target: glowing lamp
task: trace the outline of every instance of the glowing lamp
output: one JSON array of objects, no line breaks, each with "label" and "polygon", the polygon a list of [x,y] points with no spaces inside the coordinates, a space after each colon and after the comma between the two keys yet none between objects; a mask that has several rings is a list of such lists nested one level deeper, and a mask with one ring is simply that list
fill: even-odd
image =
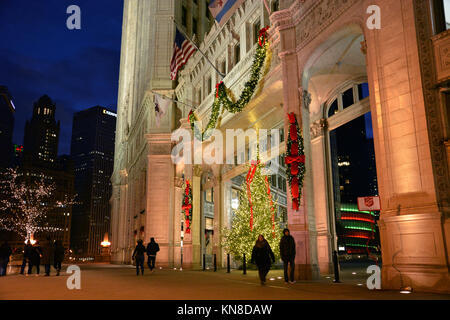
[{"label": "glowing lamp", "polygon": [[101,246],[104,248],[106,248],[110,246],[111,244],[108,239],[108,233],[105,233],[104,240],[101,242]]}]

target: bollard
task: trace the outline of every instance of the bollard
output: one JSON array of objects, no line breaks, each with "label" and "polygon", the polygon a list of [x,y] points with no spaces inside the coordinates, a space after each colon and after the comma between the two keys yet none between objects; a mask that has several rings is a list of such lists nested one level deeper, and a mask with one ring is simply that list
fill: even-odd
[{"label": "bollard", "polygon": [[203,254],[203,271],[205,271],[206,267],[206,256],[207,255]]},{"label": "bollard", "polygon": [[244,252],[243,257],[243,274],[246,275],[246,256]]},{"label": "bollard", "polygon": [[217,270],[217,265],[216,254],[214,254],[214,272],[218,271]]},{"label": "bollard", "polygon": [[334,273],[335,277],[334,282],[336,283],[340,283],[339,274],[339,265],[337,252],[335,249],[333,252],[333,257]]},{"label": "bollard", "polygon": [[230,273],[230,255],[228,252],[227,257],[227,273]]}]

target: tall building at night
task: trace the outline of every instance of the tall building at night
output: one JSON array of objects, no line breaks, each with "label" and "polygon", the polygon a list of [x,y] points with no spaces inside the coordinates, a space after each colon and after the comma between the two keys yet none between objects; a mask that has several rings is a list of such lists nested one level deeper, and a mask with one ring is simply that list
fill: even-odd
[{"label": "tall building at night", "polygon": [[109,232],[110,224],[110,206],[109,201],[111,196],[112,188],[110,180],[113,170],[115,131],[117,117],[115,113],[100,106],[97,106],[75,113],[73,120],[71,147],[71,157],[74,163],[75,175],[75,191],[77,195],[77,202],[73,208],[71,240],[71,247],[75,253],[87,257],[93,258],[100,253],[100,244],[106,232]]},{"label": "tall building at night", "polygon": [[13,147],[12,140],[14,125],[14,120],[15,106],[11,95],[8,90],[6,86],[0,86],[0,150],[2,150],[0,154],[0,168],[5,168],[11,166],[13,161]]},{"label": "tall building at night", "polygon": [[[200,148],[191,152],[192,159],[174,163],[172,133],[181,128],[189,130],[192,114],[204,125],[212,123],[225,137],[226,129],[284,129],[285,137],[290,136],[288,114],[295,113],[303,135],[306,171],[300,208],[293,206],[290,187],[278,188],[279,195],[286,196],[287,224],[296,241],[297,251],[305,254],[295,256],[296,279],[317,279],[333,270],[333,251],[338,250],[335,219],[336,201],[347,206],[338,206],[349,226],[372,228],[374,220],[370,213],[354,211],[354,196],[376,194],[380,196],[381,208],[378,221],[382,260],[382,289],[400,289],[406,280],[417,291],[450,292],[449,254],[450,240],[450,94],[448,54],[450,47],[449,13],[444,10],[447,0],[373,0],[266,0],[235,1],[240,6],[233,11],[221,1],[214,1],[214,11],[224,17],[220,24],[214,24],[200,37],[199,47],[215,67],[197,50],[178,73],[177,81],[170,81],[170,60],[173,50],[175,25],[170,17],[174,17],[181,29],[192,35],[194,19],[206,18],[206,1],[137,0],[125,2],[124,10],[118,104],[118,115],[111,206],[111,260],[116,263],[130,263],[136,240],[154,238],[160,243],[159,264],[179,267],[182,253],[183,268],[201,268],[203,254],[208,254],[204,236],[210,234],[209,242],[220,266],[226,266],[226,253],[220,241],[223,229],[230,227],[233,206],[238,206],[232,180],[247,172],[245,164],[226,163],[226,155],[214,163],[194,163],[193,159],[202,159]],[[190,233],[183,234],[182,198],[186,180],[190,182],[192,198]],[[154,91],[182,102],[172,104],[158,126],[159,107],[154,102]],[[357,132],[333,150],[333,131],[348,125]],[[221,81],[230,91],[221,94],[242,103],[250,90],[253,96],[240,107],[226,108],[220,95]],[[260,74],[254,75],[258,54],[267,39],[270,50]],[[382,13],[381,29],[374,23],[375,15],[368,14],[369,7]],[[266,39],[259,32],[265,26],[270,26]],[[360,131],[367,123],[371,123],[372,130]],[[204,148],[211,145],[210,141],[203,141]],[[363,144],[373,139],[373,147]],[[286,182],[281,174],[278,185]],[[286,151],[286,140],[279,147]],[[368,236],[355,231],[354,236]],[[363,178],[362,171],[371,173]],[[353,153],[359,148],[361,155]]]},{"label": "tall building at night", "polygon": [[[55,120],[56,107],[55,103],[46,94],[37,100],[34,104],[32,119],[26,122],[24,136],[24,146],[16,146],[16,159],[18,166],[29,184],[36,180],[43,180],[48,183],[53,185],[52,201],[56,202],[65,200],[74,196],[74,183],[73,166],[70,158],[66,155],[58,156],[58,150],[60,123]],[[56,207],[45,220],[46,227],[42,228],[35,236],[36,239],[42,240],[49,236],[53,239],[61,240],[67,249],[70,243],[70,235],[72,212],[72,205]]]},{"label": "tall building at night", "polygon": [[26,122],[24,140],[24,163],[31,164],[34,166],[45,167],[51,167],[56,163],[58,154],[58,146],[60,127],[60,122],[55,120],[56,105],[47,95],[43,95],[34,105],[32,119]]}]

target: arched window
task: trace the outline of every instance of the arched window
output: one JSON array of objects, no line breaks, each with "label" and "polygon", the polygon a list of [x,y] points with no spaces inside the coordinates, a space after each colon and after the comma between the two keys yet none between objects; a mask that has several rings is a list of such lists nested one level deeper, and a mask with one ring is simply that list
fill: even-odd
[{"label": "arched window", "polygon": [[360,101],[365,99],[369,97],[369,91],[368,82],[356,84],[346,88],[339,93],[338,93],[337,97],[328,104],[326,115],[329,118],[341,111],[347,108],[352,106]]}]

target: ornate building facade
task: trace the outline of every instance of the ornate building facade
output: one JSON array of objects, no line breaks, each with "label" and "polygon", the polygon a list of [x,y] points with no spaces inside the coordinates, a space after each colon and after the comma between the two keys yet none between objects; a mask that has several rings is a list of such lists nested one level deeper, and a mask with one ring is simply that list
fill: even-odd
[{"label": "ornate building facade", "polygon": [[[249,74],[258,40],[257,30],[270,24],[269,35],[272,60],[259,90],[242,112],[234,115],[225,111],[220,119],[219,129],[288,129],[287,113],[294,112],[300,121],[305,142],[306,172],[300,210],[294,210],[284,187],[287,224],[297,242],[296,270],[298,279],[313,279],[331,271],[333,250],[337,250],[330,131],[371,112],[378,188],[381,204],[379,221],[382,258],[382,288],[395,289],[407,286],[424,291],[449,292],[450,217],[449,120],[449,63],[450,31],[446,30],[443,1],[425,0],[292,0],[266,1],[272,9],[270,16],[261,0],[247,0],[223,26],[213,25],[199,46],[226,76],[222,80],[198,52],[192,57],[179,76],[176,86],[169,81],[169,62],[173,40],[173,26],[168,17],[173,12],[180,19],[178,4],[172,1],[155,1],[153,11],[145,9],[146,2],[127,1],[125,5],[115,162],[112,203],[112,246],[113,262],[129,262],[136,238],[155,237],[161,246],[160,262],[169,266],[179,266],[181,250],[181,207],[183,180],[190,179],[193,190],[193,209],[192,232],[183,238],[183,267],[200,267],[203,253],[216,253],[219,265],[224,265],[226,258],[220,242],[222,228],[228,226],[232,215],[235,186],[246,170],[244,165],[173,164],[171,158],[171,132],[178,128],[190,128],[187,119],[191,107],[175,104],[161,127],[156,129],[150,88],[169,95],[175,94],[178,100],[192,106],[203,123],[208,121],[215,96],[215,84],[221,81],[236,95],[240,93]],[[281,134],[279,149],[284,150],[286,145]],[[378,29],[373,20],[378,18],[382,21]]]}]

